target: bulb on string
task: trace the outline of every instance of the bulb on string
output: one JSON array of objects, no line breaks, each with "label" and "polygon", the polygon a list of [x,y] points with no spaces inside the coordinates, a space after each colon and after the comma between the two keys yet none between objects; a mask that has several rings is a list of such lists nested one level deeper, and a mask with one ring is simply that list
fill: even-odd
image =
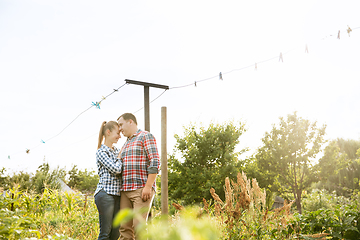
[{"label": "bulb on string", "polygon": [[337,38],[340,39],[340,31],[339,29]]},{"label": "bulb on string", "polygon": [[10,155],[8,155],[8,159],[10,159]]},{"label": "bulb on string", "polygon": [[98,102],[95,103],[93,102],[92,101],[92,105],[99,109],[100,109],[100,103]]},{"label": "bulb on string", "polygon": [[283,58],[282,53],[280,53],[279,60],[279,61],[283,62]]},{"label": "bulb on string", "polygon": [[222,73],[221,71],[219,74],[219,80],[223,80]]},{"label": "bulb on string", "polygon": [[308,53],[308,47],[306,43],[305,49],[305,53]]},{"label": "bulb on string", "polygon": [[99,106],[102,102],[103,101],[106,99],[103,95],[101,101],[98,102],[98,104]]},{"label": "bulb on string", "polygon": [[255,63],[255,70],[257,70],[257,63]]},{"label": "bulb on string", "polygon": [[194,83],[195,87],[197,87],[196,80]]},{"label": "bulb on string", "polygon": [[348,24],[348,26],[347,32],[349,36],[350,38],[350,33],[352,30],[349,26]]},{"label": "bulb on string", "polygon": [[45,143],[45,141],[43,140],[40,141],[43,143]]},{"label": "bulb on string", "polygon": [[29,154],[30,150],[31,149],[26,149],[26,153]]}]

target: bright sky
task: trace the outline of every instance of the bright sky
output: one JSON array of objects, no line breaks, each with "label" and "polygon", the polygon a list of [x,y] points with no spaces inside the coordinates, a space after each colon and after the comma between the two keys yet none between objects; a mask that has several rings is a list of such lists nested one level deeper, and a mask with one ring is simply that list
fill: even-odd
[{"label": "bright sky", "polygon": [[[74,164],[81,169],[96,169],[95,156],[98,132],[102,121],[114,120],[124,112],[135,112],[143,107],[143,86],[126,85],[101,103],[101,109],[92,107],[72,122],[79,114],[123,84],[129,79],[166,85],[173,87],[182,86],[213,77],[209,80],[187,87],[170,89],[150,105],[151,131],[157,139],[160,151],[161,141],[161,107],[166,105],[168,117],[168,153],[172,153],[175,142],[174,134],[182,135],[184,126],[194,123],[208,125],[210,121],[221,123],[230,120],[245,122],[248,130],[240,139],[239,149],[248,146],[250,150],[243,158],[256,152],[266,131],[271,131],[272,125],[279,123],[279,118],[297,111],[299,116],[323,124],[327,124],[327,138],[360,139],[360,100],[359,96],[360,82],[360,2],[356,0],[349,1],[313,0],[297,1],[279,0],[244,1],[94,1],[0,0],[0,116],[0,167],[5,167],[10,171],[21,171],[34,172],[45,160],[52,167],[60,166],[70,170]],[[140,128],[144,129],[144,110],[136,112]],[[160,95],[164,90],[150,88],[150,101]],[[223,82],[217,77],[219,72],[223,72]],[[349,25],[353,30],[349,35],[346,31]],[[125,142],[123,137],[118,144],[119,148]],[[281,52],[283,56],[283,62],[278,60]],[[340,39],[336,38],[340,29]]]}]

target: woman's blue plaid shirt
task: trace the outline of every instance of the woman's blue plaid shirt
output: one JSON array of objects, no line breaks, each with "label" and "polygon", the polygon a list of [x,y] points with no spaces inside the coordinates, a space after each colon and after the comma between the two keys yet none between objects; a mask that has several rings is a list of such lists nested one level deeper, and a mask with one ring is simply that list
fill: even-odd
[{"label": "woman's blue plaid shirt", "polygon": [[117,158],[120,150],[115,147],[114,146],[114,150],[103,144],[96,152],[96,162],[98,170],[99,180],[99,184],[98,182],[97,188],[94,194],[95,196],[102,188],[108,194],[120,196],[120,189],[122,181],[121,179],[122,165],[123,165],[121,159]]}]

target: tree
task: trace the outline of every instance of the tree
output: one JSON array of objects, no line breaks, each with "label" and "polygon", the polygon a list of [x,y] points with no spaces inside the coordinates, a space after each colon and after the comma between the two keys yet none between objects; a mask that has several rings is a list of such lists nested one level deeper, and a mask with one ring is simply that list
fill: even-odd
[{"label": "tree", "polygon": [[[184,205],[197,203],[201,202],[203,198],[210,200],[211,196],[209,190],[213,187],[220,196],[224,198],[224,183],[226,177],[235,178],[237,173],[242,169],[242,163],[236,157],[246,150],[235,152],[235,148],[239,141],[239,137],[244,133],[245,129],[243,124],[235,125],[232,121],[222,125],[211,123],[207,129],[201,126],[198,130],[192,123],[188,128],[184,127],[184,136],[175,135],[177,142],[175,146],[174,154],[170,155],[169,160],[169,195],[172,200],[181,201]],[[180,153],[182,160],[178,160],[175,153]]]},{"label": "tree", "polygon": [[80,182],[80,178],[78,173],[79,171],[77,167],[77,165],[73,165],[72,169],[69,172],[68,170],[69,180],[67,184],[67,185],[72,188],[76,188],[77,184]]},{"label": "tree", "polygon": [[308,188],[312,182],[316,181],[316,176],[313,170],[311,162],[319,152],[323,143],[325,142],[324,138],[326,126],[318,128],[316,122],[311,123],[310,121],[297,116],[296,112],[289,114],[286,120],[281,117],[279,126],[273,125],[273,129],[270,133],[266,132],[264,138],[262,139],[263,145],[258,151],[256,157],[260,171],[267,176],[268,183],[264,187],[269,189],[275,186],[280,193],[289,193],[293,194],[296,204],[298,212],[301,213],[301,199],[302,191]]},{"label": "tree", "polygon": [[359,157],[357,154],[357,150],[360,149],[360,141],[358,141],[350,139],[347,140],[340,138],[339,137],[336,141],[338,146],[339,146],[340,151],[346,153],[347,157],[352,160],[353,160]]},{"label": "tree", "polygon": [[0,185],[2,188],[6,188],[6,185],[8,181],[9,177],[5,175],[6,169],[3,167],[0,171]]},{"label": "tree", "polygon": [[323,157],[319,161],[319,162],[316,166],[316,170],[318,171],[320,178],[319,186],[331,192],[334,191],[339,195],[350,197],[354,190],[360,190],[359,180],[360,172],[360,161],[359,157],[356,152],[360,150],[360,141],[350,140],[338,139],[330,142],[328,146],[325,149]]},{"label": "tree", "polygon": [[78,170],[76,164],[70,171],[66,172],[65,168],[59,168],[59,165],[56,169],[51,170],[48,163],[44,163],[40,165],[36,171],[35,175],[24,172],[13,173],[11,176],[6,174],[6,169],[4,168],[0,169],[0,187],[6,190],[12,188],[16,185],[19,185],[19,190],[24,191],[33,191],[37,193],[42,193],[45,188],[56,189],[60,189],[60,179],[65,182],[66,177],[68,172],[69,177],[68,186],[76,189],[86,194],[90,194],[94,192],[96,188],[99,178],[95,171],[82,170]]},{"label": "tree", "polygon": [[84,171],[78,170],[76,165],[74,165],[72,169],[68,172],[69,176],[69,180],[68,185],[69,187],[74,188],[84,193],[88,194],[95,191],[96,189],[97,183],[99,182],[99,178],[95,171],[88,171],[86,168]]},{"label": "tree", "polygon": [[31,183],[30,178],[31,180],[31,175],[28,173],[21,171],[18,173],[13,173],[13,174],[9,179],[8,187],[13,188],[16,186],[14,185],[19,185],[19,190],[22,191],[27,191],[31,189]]},{"label": "tree", "polygon": [[3,168],[0,171],[0,187],[4,189],[2,190],[7,190],[16,186],[18,186],[19,191],[27,191],[31,189],[31,175],[28,173],[21,171],[17,173],[13,172],[11,176],[9,175],[5,175],[6,170],[7,169]]},{"label": "tree", "polygon": [[60,187],[60,183],[59,179],[60,179],[64,180],[66,173],[65,169],[60,169],[58,166],[55,170],[50,170],[50,167],[48,163],[43,163],[43,164],[39,166],[32,180],[33,189],[38,193],[43,193],[44,189],[46,188],[55,189],[59,189]]}]

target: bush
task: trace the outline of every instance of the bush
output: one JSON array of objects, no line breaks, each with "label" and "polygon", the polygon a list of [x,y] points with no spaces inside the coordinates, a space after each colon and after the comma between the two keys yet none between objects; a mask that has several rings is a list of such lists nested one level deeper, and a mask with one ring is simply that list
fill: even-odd
[{"label": "bush", "polygon": [[358,194],[353,196],[345,205],[344,203],[344,199],[340,198],[341,200],[332,207],[327,209],[325,208],[321,208],[315,211],[305,211],[303,215],[295,214],[295,218],[292,227],[296,233],[301,234],[326,233],[328,234],[328,236],[335,240],[340,239],[360,239],[360,228],[359,224],[360,218],[360,195]]},{"label": "bush", "polygon": [[327,191],[324,189],[320,190],[318,189],[314,189],[309,193],[303,194],[302,203],[304,211],[316,211],[322,208],[327,209],[333,209],[338,202],[339,204],[339,201],[344,201],[344,198],[338,197],[336,196],[335,192],[331,193],[331,194]]},{"label": "bush", "polygon": [[28,238],[35,239],[96,239],[98,232],[98,214],[93,199],[88,197],[77,194],[64,194],[60,193],[56,190],[52,190],[45,188],[42,194],[30,194],[26,192],[19,191],[19,187],[9,190],[5,195],[0,197],[0,205],[1,209],[0,214],[0,239],[24,239]]}]

